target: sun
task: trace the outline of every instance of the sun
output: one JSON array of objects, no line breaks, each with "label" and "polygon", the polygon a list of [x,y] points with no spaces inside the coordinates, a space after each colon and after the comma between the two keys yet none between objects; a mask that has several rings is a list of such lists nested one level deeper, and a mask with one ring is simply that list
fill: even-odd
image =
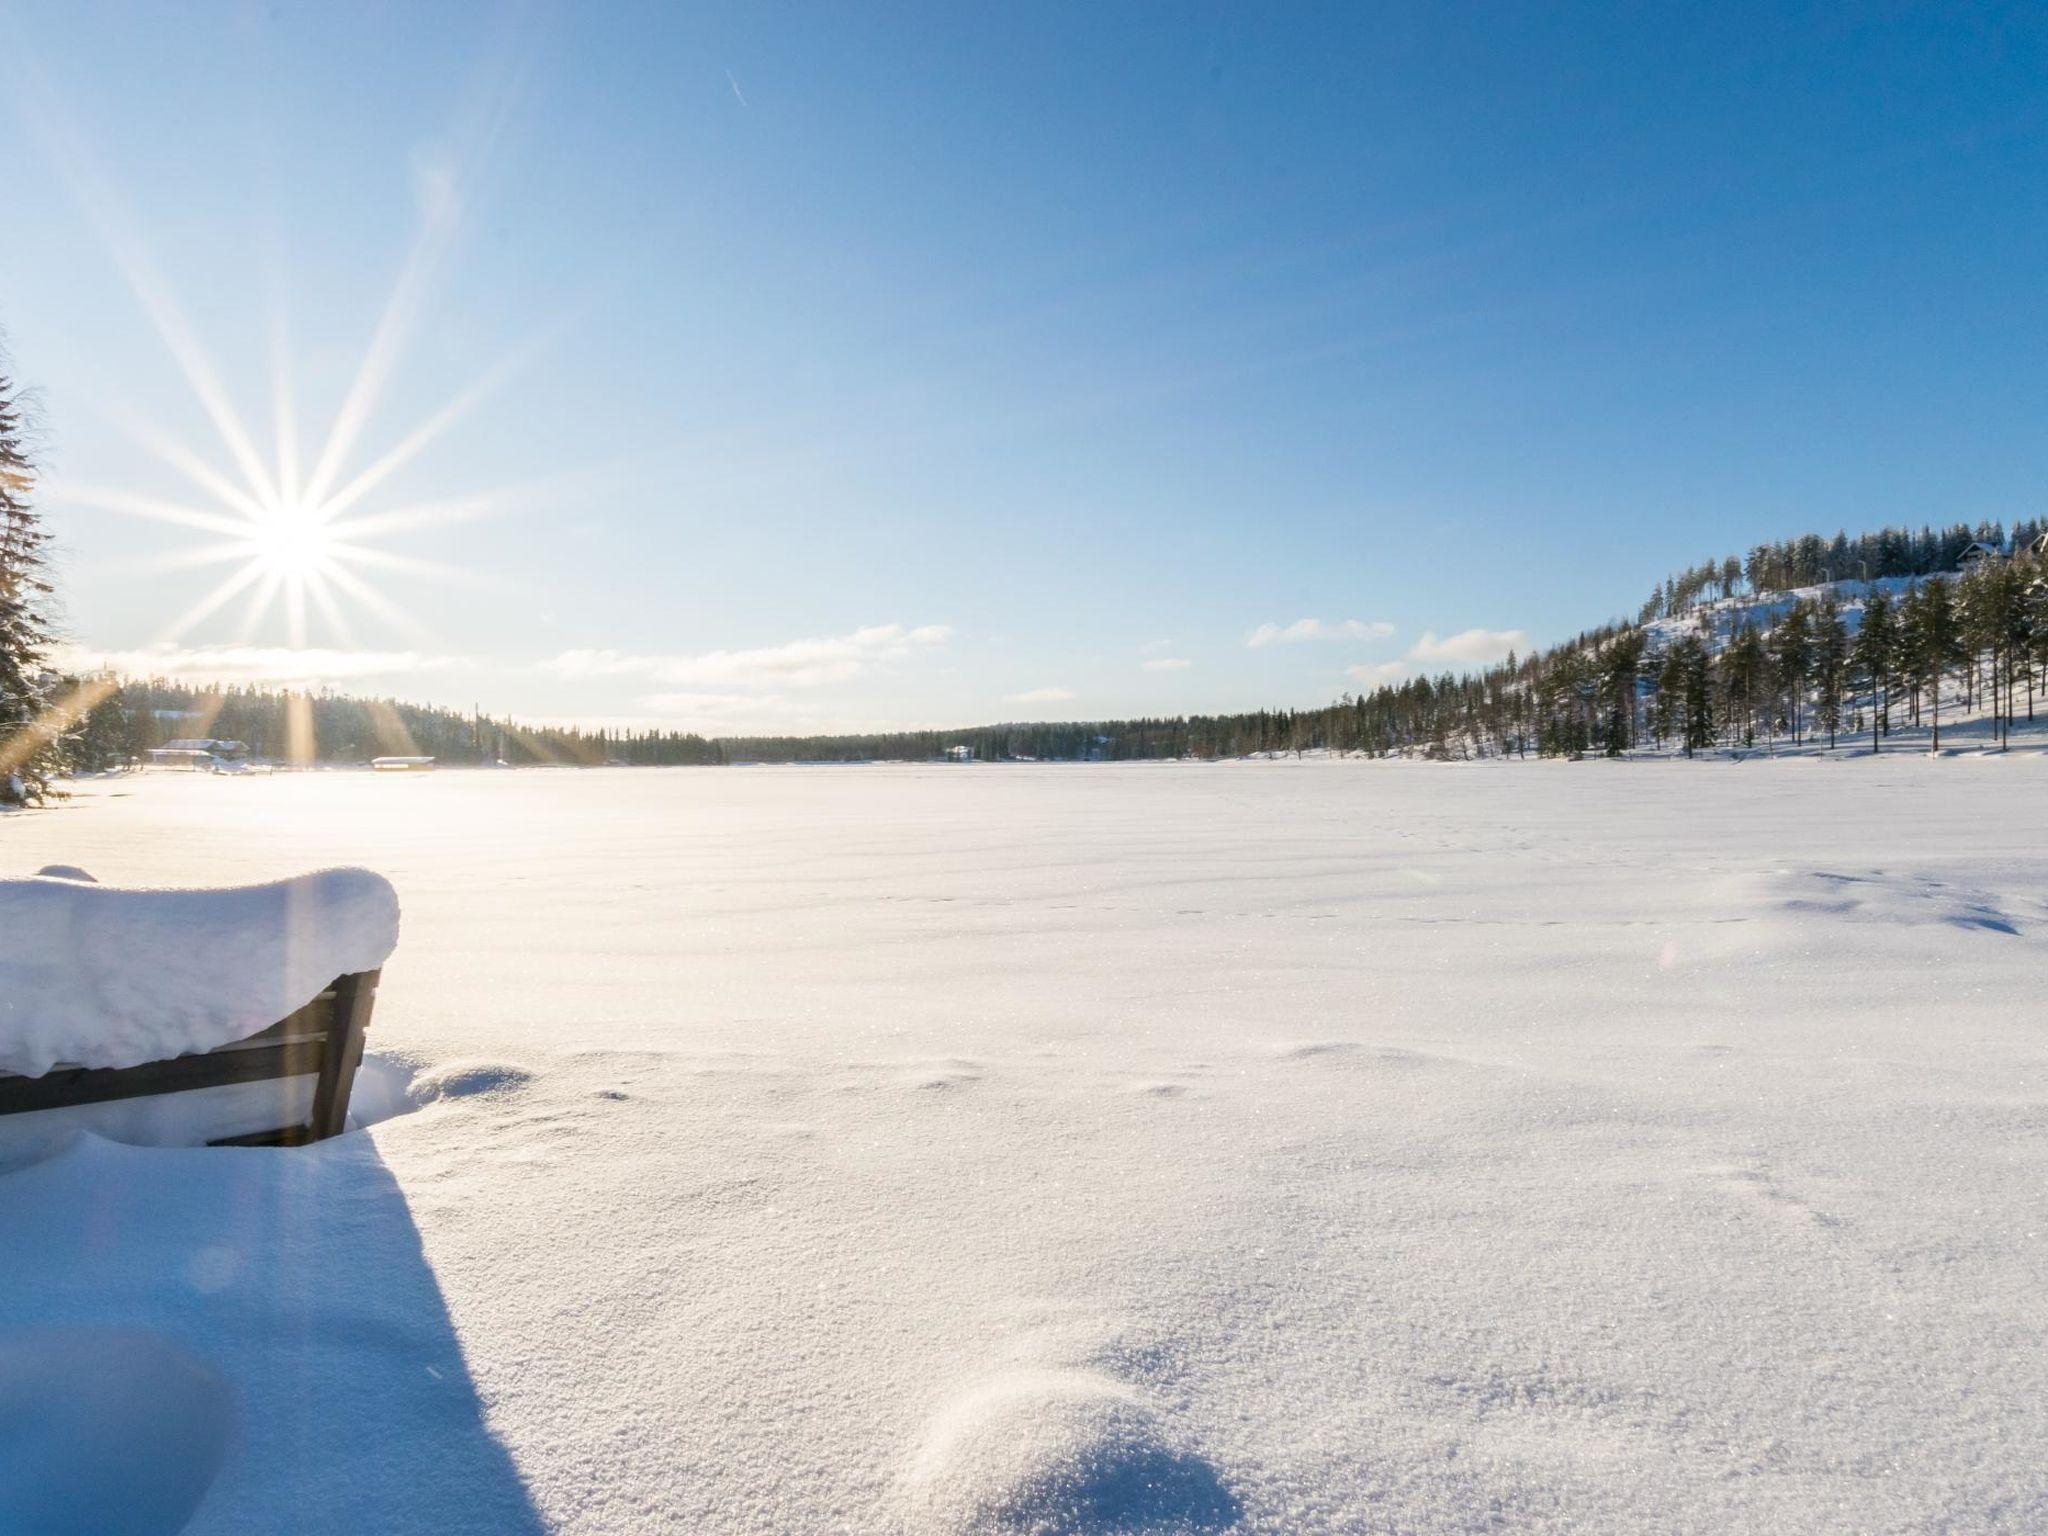
[{"label": "sun", "polygon": [[264,574],[286,582],[314,582],[327,580],[333,567],[335,543],[325,519],[320,516],[318,509],[307,509],[292,503],[280,503],[264,507],[264,517],[252,525],[249,556],[262,567]]}]

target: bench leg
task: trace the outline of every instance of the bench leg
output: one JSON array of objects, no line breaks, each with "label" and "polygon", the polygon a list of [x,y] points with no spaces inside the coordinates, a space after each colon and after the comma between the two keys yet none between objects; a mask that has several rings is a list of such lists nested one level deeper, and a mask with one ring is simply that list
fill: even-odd
[{"label": "bench leg", "polygon": [[380,971],[343,975],[335,984],[335,1013],[318,1076],[307,1139],[317,1140],[339,1134],[344,1127],[349,1094],[362,1055],[366,1027],[373,1007]]}]

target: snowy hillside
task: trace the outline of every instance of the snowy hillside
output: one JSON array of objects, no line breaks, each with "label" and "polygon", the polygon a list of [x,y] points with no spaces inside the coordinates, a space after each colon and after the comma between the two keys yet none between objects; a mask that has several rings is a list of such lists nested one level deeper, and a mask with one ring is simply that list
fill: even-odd
[{"label": "snowy hillside", "polygon": [[1927,578],[1897,577],[1867,581],[1841,581],[1757,594],[1746,594],[1704,603],[1675,618],[1650,620],[1643,628],[1653,651],[1661,651],[1682,635],[1696,636],[1717,656],[1745,624],[1767,630],[1781,621],[1798,604],[1817,605],[1832,597],[1838,606],[1845,627],[1853,636],[1860,627],[1865,601],[1871,592],[1882,590],[1895,600],[1922,583]]},{"label": "snowy hillside", "polygon": [[388,872],[405,908],[356,1105],[372,1128],[304,1151],[150,1151],[90,1141],[0,1179],[0,1425],[36,1406],[34,1443],[0,1438],[0,1528],[344,1536],[1135,1533],[2041,1531],[2047,1520],[2048,1089],[2038,997],[2048,953],[2048,821],[1985,809],[2040,803],[2048,756],[1414,766],[1348,761],[959,769],[153,778],[86,785],[66,812],[6,824],[10,862],[81,864],[120,884],[245,883],[348,860]]}]

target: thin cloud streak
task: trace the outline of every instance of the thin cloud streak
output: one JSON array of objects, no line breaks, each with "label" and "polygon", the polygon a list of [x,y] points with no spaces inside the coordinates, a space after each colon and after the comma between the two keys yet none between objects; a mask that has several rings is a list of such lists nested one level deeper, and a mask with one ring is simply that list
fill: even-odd
[{"label": "thin cloud streak", "polygon": [[1429,663],[1480,663],[1503,659],[1512,651],[1525,651],[1529,644],[1527,633],[1518,629],[1494,630],[1475,627],[1439,638],[1433,631],[1425,631],[1409,652],[1410,660]]},{"label": "thin cloud streak", "polygon": [[1293,644],[1322,641],[1368,641],[1389,638],[1395,631],[1393,625],[1384,621],[1365,622],[1355,619],[1327,622],[1311,617],[1304,617],[1284,626],[1272,623],[1261,624],[1246,637],[1247,648],[1259,649],[1278,644]]},{"label": "thin cloud streak", "polygon": [[1004,696],[1004,702],[1030,704],[1058,703],[1071,701],[1077,696],[1071,689],[1055,686],[1046,686]]},{"label": "thin cloud streak", "polygon": [[183,647],[160,645],[126,650],[104,650],[70,646],[56,657],[61,670],[79,673],[108,671],[131,677],[160,677],[189,682],[216,683],[312,684],[406,677],[472,666],[468,658],[411,651],[384,651],[226,645]]},{"label": "thin cloud streak", "polygon": [[844,636],[796,640],[775,646],[738,650],[717,650],[690,655],[648,655],[608,649],[571,649],[540,664],[541,670],[566,679],[633,677],[668,685],[709,685],[726,688],[811,687],[847,681],[880,665],[938,647],[954,637],[949,625],[906,626],[899,623],[863,627]]}]

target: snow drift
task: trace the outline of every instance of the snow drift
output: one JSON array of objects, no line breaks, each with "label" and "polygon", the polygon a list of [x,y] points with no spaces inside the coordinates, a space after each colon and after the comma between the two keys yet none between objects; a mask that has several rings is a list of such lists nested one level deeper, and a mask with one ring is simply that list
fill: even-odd
[{"label": "snow drift", "polygon": [[334,868],[275,882],[223,889],[120,889],[96,885],[80,871],[67,869],[0,883],[0,1070],[34,1076],[60,1063],[117,1068],[214,1048],[255,1033],[314,999],[336,976],[380,967],[396,946],[399,918],[397,896],[386,879],[366,869]]}]

